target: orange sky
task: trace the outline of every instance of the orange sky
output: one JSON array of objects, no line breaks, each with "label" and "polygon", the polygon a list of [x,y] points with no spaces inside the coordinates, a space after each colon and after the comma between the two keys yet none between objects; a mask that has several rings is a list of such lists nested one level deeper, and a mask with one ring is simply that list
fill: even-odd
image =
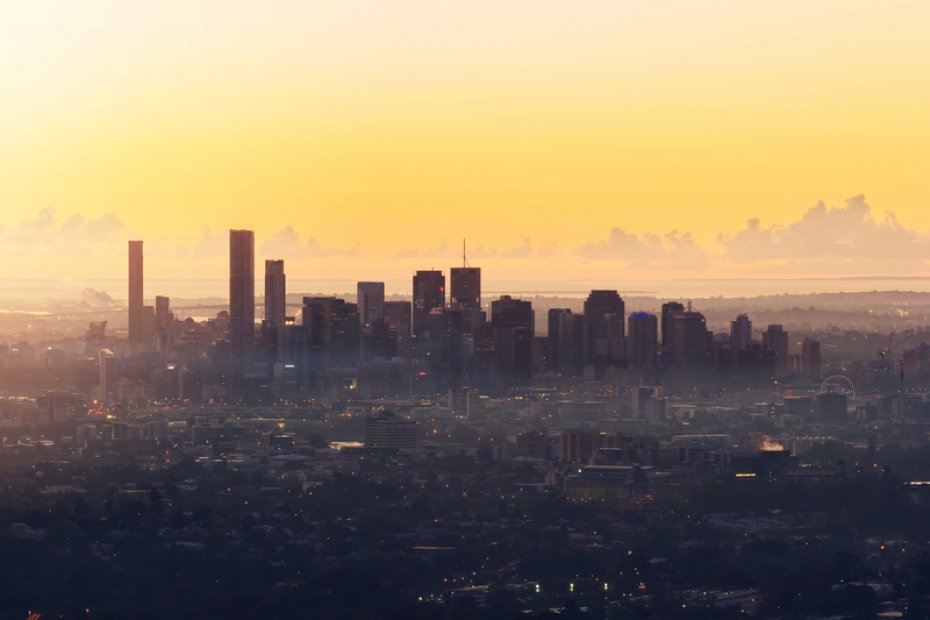
[{"label": "orange sky", "polygon": [[925,273],[930,239],[930,79],[930,6],[926,2],[608,1],[463,2],[351,0],[340,2],[15,3],[5,7],[0,29],[0,277],[61,275],[120,276],[125,272],[125,239],[145,238],[150,277],[223,277],[225,228],[255,228],[262,256],[284,256],[296,277],[401,277],[416,267],[454,264],[462,237],[468,237],[476,262],[500,277],[666,277],[671,274],[720,275]]}]

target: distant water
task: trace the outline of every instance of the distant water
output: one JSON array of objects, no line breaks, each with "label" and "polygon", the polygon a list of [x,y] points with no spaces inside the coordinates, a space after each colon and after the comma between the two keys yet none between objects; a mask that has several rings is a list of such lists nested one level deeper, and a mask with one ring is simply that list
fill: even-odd
[{"label": "distant water", "polygon": [[[868,278],[752,279],[674,279],[647,281],[641,280],[506,280],[486,279],[483,283],[483,293],[488,296],[503,294],[534,296],[584,297],[592,289],[617,289],[624,296],[644,296],[673,299],[697,299],[717,297],[753,297],[765,295],[884,291],[903,291],[930,292],[930,277],[900,278]],[[93,291],[98,301],[108,296],[121,303],[128,296],[126,279],[0,279],[0,300],[21,302],[53,300],[76,301],[88,296],[88,291]],[[227,298],[229,285],[223,279],[176,279],[168,280],[148,279],[145,284],[145,298],[150,299],[159,294],[179,299]],[[355,293],[356,280],[324,279],[288,279],[288,292],[296,294],[334,294]],[[394,279],[385,281],[387,295],[410,295],[411,279]],[[262,290],[261,277],[256,277],[256,292],[260,297]]]}]

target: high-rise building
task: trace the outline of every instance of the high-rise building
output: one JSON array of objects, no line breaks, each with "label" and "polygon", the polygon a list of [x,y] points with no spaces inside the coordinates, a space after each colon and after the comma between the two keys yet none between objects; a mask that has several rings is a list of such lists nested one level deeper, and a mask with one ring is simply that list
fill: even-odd
[{"label": "high-rise building", "polygon": [[802,343],[801,358],[801,369],[804,376],[814,380],[819,380],[822,375],[821,346],[819,341],[811,338],[805,338]]},{"label": "high-rise building", "polygon": [[625,351],[625,311],[624,302],[616,290],[592,290],[584,304],[584,315],[588,325],[589,335],[589,344],[588,348],[589,360],[598,368],[615,365],[623,359]]},{"label": "high-rise building", "polygon": [[555,372],[562,372],[571,368],[573,359],[572,350],[573,339],[572,334],[572,324],[573,314],[571,310],[566,308],[551,308],[548,312],[548,326],[547,341],[548,345],[547,370]]},{"label": "high-rise building", "polygon": [[156,296],[155,301],[155,332],[156,344],[159,351],[165,351],[170,347],[174,317],[170,309],[170,298],[165,296]]},{"label": "high-rise building", "polygon": [[233,371],[237,374],[242,374],[251,362],[254,339],[255,307],[254,256],[254,232],[249,230],[229,230],[230,251],[229,260],[230,273],[229,280],[229,337]]},{"label": "high-rise building", "polygon": [[675,365],[682,367],[694,367],[702,364],[707,360],[708,348],[708,334],[705,317],[700,313],[689,309],[681,313],[675,314],[672,318],[672,345],[671,350]]},{"label": "high-rise building", "polygon": [[528,385],[532,378],[532,353],[535,328],[534,314],[531,302],[517,299],[505,295],[491,303],[491,323],[494,333],[496,359],[507,383],[514,385]]},{"label": "high-rise building", "polygon": [[514,298],[508,295],[503,295],[497,300],[491,302],[491,323],[496,329],[507,328],[523,327],[533,331],[535,327],[534,314],[531,302]]},{"label": "high-rise building", "polygon": [[450,303],[453,307],[470,308],[480,308],[481,304],[481,269],[472,267],[460,267],[456,268],[451,268],[451,294]]},{"label": "high-rise building", "polygon": [[441,271],[429,270],[425,271],[417,271],[413,278],[412,334],[417,338],[427,334],[431,325],[430,314],[437,309],[442,310],[445,306],[445,277]]},{"label": "high-rise building", "polygon": [[269,325],[282,329],[286,322],[286,278],[283,260],[265,260],[264,321]]},{"label": "high-rise building", "polygon": [[685,309],[684,305],[678,302],[667,302],[662,305],[661,318],[661,343],[663,353],[667,351],[671,352],[674,338],[673,335],[673,320],[674,316],[683,313]]},{"label": "high-rise building", "polygon": [[[290,341],[287,312],[285,267],[283,260],[265,260],[264,291],[264,317],[261,323],[261,349],[256,361],[283,363],[289,359],[290,353]],[[290,377],[289,369],[275,369],[277,377],[286,383],[285,377]]]},{"label": "high-rise building", "polygon": [[787,373],[788,367],[788,333],[783,329],[782,325],[769,325],[767,330],[763,333],[762,340],[763,348],[773,352],[775,360],[775,377],[781,377]]},{"label": "high-rise building", "polygon": [[408,301],[385,301],[383,309],[383,318],[389,329],[396,332],[400,338],[406,338],[410,336],[411,316],[411,303]]},{"label": "high-rise building", "polygon": [[101,403],[108,406],[114,404],[116,395],[116,387],[118,360],[111,350],[107,349],[103,349],[99,351],[99,398]]},{"label": "high-rise building", "polygon": [[738,363],[742,352],[748,349],[752,343],[752,324],[747,314],[741,313],[737,317],[730,325],[730,347],[734,362]]},{"label": "high-rise building", "polygon": [[656,315],[643,312],[631,313],[628,319],[628,333],[627,338],[628,344],[627,357],[629,365],[634,369],[642,369],[646,367],[656,367],[657,361],[658,322]]},{"label": "high-rise building", "polygon": [[311,368],[342,368],[355,366],[358,362],[359,348],[359,323],[356,305],[334,297],[304,297],[302,323],[307,333]]},{"label": "high-rise building", "polygon": [[385,287],[384,282],[357,282],[357,304],[360,323],[364,326],[370,326],[376,321],[382,318],[384,314],[385,294]]},{"label": "high-rise building", "polygon": [[143,315],[144,299],[143,244],[142,240],[129,240],[128,245],[129,275],[128,282],[128,338],[130,343],[137,344],[143,342]]},{"label": "high-rise building", "polygon": [[633,389],[631,395],[631,409],[633,419],[643,421],[652,424],[663,420],[666,412],[666,402],[663,396],[660,388],[653,386],[640,386]]}]

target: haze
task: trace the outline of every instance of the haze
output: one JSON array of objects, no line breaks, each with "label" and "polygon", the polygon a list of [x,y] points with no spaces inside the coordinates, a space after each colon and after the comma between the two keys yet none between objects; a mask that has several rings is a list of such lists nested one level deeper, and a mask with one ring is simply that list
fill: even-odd
[{"label": "haze", "polygon": [[63,3],[39,2],[8,4],[0,24],[0,207],[2,213],[0,277],[20,277],[25,264],[33,277],[123,277],[126,237],[145,236],[150,278],[225,277],[225,229],[246,226],[292,265],[294,277],[358,278],[378,267],[375,278],[407,278],[415,266],[453,264],[465,237],[487,273],[499,278],[546,277],[634,278],[776,276],[916,275],[925,273],[930,224],[925,174],[930,158],[929,6],[922,2],[507,2],[350,2]]}]

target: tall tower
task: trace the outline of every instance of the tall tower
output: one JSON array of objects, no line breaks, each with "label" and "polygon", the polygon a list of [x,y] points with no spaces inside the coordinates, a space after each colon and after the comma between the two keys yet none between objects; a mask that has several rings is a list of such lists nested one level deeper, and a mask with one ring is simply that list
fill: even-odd
[{"label": "tall tower", "polygon": [[370,326],[376,321],[382,318],[384,314],[385,292],[385,287],[384,282],[357,282],[357,302],[359,318],[360,323],[364,326]]},{"label": "tall tower", "polygon": [[457,308],[481,308],[481,269],[469,266],[463,240],[463,266],[458,268],[454,267],[450,269],[451,281],[451,287],[450,306]]},{"label": "tall tower", "polygon": [[700,313],[691,309],[689,304],[689,309],[672,317],[672,354],[675,366],[696,368],[704,364],[707,360],[708,346],[708,334],[705,317]]},{"label": "tall tower", "polygon": [[479,308],[481,305],[481,269],[473,267],[462,267],[458,268],[451,268],[451,295],[450,302],[452,306],[464,308]]},{"label": "tall tower", "polygon": [[763,333],[762,340],[763,348],[773,352],[775,360],[775,376],[780,377],[786,375],[788,364],[788,334],[784,329],[782,325],[775,324],[769,325],[767,331]]},{"label": "tall tower", "polygon": [[144,304],[143,281],[143,242],[139,240],[129,240],[128,245],[128,260],[129,264],[128,285],[128,338],[131,343],[141,343],[143,339],[143,308]]},{"label": "tall tower", "polygon": [[628,334],[627,341],[628,345],[627,358],[631,367],[635,369],[641,369],[645,367],[655,367],[657,362],[658,321],[655,315],[643,312],[635,312],[628,317]]},{"label": "tall tower", "polygon": [[821,343],[813,338],[805,338],[802,343],[801,360],[801,369],[804,376],[812,380],[820,380],[822,372]]},{"label": "tall tower", "polygon": [[279,327],[285,325],[286,315],[286,279],[283,260],[265,260],[265,287],[264,291],[265,299],[264,319],[267,324]]},{"label": "tall tower", "polygon": [[752,324],[748,316],[744,313],[738,315],[736,319],[731,322],[730,339],[731,351],[733,355],[734,362],[738,362],[740,352],[749,348],[752,342]]},{"label": "tall tower", "polygon": [[417,271],[413,278],[412,332],[415,337],[420,336],[428,330],[430,313],[435,309],[443,309],[445,305],[445,278],[441,271],[427,270],[429,271]]},{"label": "tall tower", "polygon": [[230,246],[230,270],[229,287],[230,291],[229,312],[229,337],[233,368],[237,374],[242,374],[250,362],[254,340],[255,299],[254,282],[254,232],[247,230],[230,230],[229,236]]},{"label": "tall tower", "polygon": [[592,290],[584,304],[584,315],[589,331],[588,335],[589,341],[588,355],[597,368],[601,368],[613,365],[621,360],[625,353],[625,303],[616,290]]},{"label": "tall tower", "polygon": [[663,351],[670,351],[673,347],[674,334],[673,325],[673,320],[676,315],[683,313],[685,309],[684,305],[679,302],[668,302],[662,305],[661,318],[661,342]]}]

